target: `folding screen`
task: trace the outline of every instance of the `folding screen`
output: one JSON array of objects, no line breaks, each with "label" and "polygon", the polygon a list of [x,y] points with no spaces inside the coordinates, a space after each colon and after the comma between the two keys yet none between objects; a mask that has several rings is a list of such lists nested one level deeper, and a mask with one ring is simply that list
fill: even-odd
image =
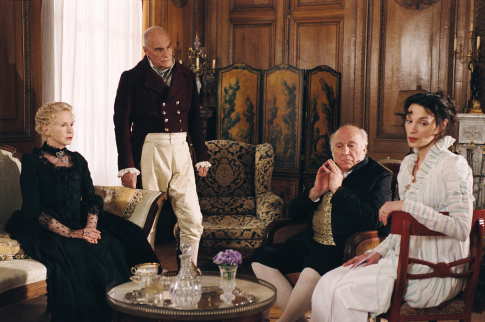
[{"label": "folding screen", "polygon": [[331,156],[329,141],[330,136],[338,126],[340,99],[340,74],[327,66],[319,66],[307,71],[288,65],[279,65],[267,70],[256,70],[245,64],[235,64],[218,70],[217,136],[218,139],[222,139],[254,144],[261,143],[271,143],[275,152],[272,185],[272,191],[283,198],[286,206],[302,190],[303,186],[311,186],[318,168]]}]

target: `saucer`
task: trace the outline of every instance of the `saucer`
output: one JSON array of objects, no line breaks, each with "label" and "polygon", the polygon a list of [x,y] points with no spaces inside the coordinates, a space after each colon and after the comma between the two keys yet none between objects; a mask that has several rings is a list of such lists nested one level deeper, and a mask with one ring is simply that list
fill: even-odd
[{"label": "saucer", "polygon": [[131,276],[130,279],[131,280],[134,282],[139,283],[144,283],[144,281],[141,276],[135,275],[133,276]]}]

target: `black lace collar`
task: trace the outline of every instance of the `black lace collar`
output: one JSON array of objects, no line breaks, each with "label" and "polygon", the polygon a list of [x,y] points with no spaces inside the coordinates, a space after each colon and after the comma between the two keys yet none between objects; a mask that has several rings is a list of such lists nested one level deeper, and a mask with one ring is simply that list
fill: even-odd
[{"label": "black lace collar", "polygon": [[45,152],[54,156],[58,156],[58,153],[64,155],[68,152],[68,151],[65,146],[63,149],[56,148],[49,145],[48,145],[46,141],[45,141],[43,145],[40,149],[41,150]]}]

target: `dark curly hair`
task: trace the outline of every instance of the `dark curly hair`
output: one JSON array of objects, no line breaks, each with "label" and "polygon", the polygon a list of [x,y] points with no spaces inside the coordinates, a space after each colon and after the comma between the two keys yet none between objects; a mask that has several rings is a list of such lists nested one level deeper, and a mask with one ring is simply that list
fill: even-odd
[{"label": "dark curly hair", "polygon": [[436,93],[418,93],[411,96],[406,99],[404,106],[405,113],[408,114],[409,107],[413,104],[419,105],[425,108],[426,110],[434,115],[436,121],[436,125],[441,129],[440,133],[437,135],[437,139],[441,138],[445,135],[446,129],[443,122],[448,121],[448,125],[452,125],[456,118],[456,113],[457,113],[454,102],[451,98],[441,92]]}]

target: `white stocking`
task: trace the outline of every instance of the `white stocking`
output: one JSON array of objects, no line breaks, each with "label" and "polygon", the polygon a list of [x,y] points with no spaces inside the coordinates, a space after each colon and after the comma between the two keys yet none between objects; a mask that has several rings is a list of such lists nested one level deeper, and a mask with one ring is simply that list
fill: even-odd
[{"label": "white stocking", "polygon": [[197,242],[195,243],[190,243],[191,249],[192,250],[188,253],[191,255],[192,259],[192,261],[197,268],[198,251],[199,249],[199,243]]},{"label": "white stocking", "polygon": [[276,304],[283,310],[285,310],[288,303],[289,298],[293,288],[291,284],[287,279],[279,270],[255,262],[251,264],[254,272],[257,277],[266,281],[270,283],[276,287],[277,291],[277,295]]},{"label": "white stocking", "polygon": [[278,322],[292,322],[296,321],[301,322],[308,321],[305,316],[305,313],[311,309],[311,302],[313,291],[321,276],[313,268],[305,268],[300,275],[298,281],[293,290],[290,297],[285,310],[284,311]]}]

